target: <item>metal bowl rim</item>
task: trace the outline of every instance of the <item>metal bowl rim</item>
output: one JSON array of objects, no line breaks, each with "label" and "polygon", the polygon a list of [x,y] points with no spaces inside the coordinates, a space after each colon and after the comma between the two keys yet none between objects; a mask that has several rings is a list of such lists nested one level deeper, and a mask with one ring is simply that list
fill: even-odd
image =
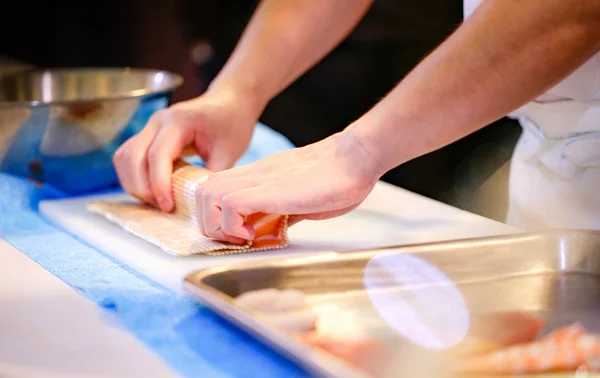
[{"label": "metal bowl rim", "polygon": [[183,84],[184,80],[182,75],[172,72],[164,70],[126,67],[90,67],[68,68],[37,68],[33,68],[24,70],[5,75],[5,77],[25,75],[24,74],[40,73],[81,72],[90,71],[107,72],[140,73],[153,74],[162,73],[168,76],[172,79],[172,84],[158,90],[154,90],[149,88],[140,89],[124,92],[118,94],[98,97],[72,100],[57,100],[48,102],[36,101],[0,101],[0,108],[13,108],[26,107],[30,108],[37,107],[47,107],[59,105],[67,105],[103,101],[115,101],[127,99],[148,97],[153,96],[163,95],[174,91]]}]

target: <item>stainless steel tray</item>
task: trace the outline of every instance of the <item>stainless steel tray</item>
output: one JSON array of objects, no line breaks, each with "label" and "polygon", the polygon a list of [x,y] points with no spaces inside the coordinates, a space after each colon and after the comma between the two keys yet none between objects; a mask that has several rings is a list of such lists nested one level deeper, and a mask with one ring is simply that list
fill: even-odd
[{"label": "stainless steel tray", "polygon": [[299,363],[317,376],[356,377],[365,375],[347,363],[305,345],[252,314],[234,305],[232,299],[244,292],[266,288],[298,289],[304,292],[313,306],[320,307],[335,304],[364,313],[366,322],[379,323],[383,334],[392,334],[397,328],[390,323],[373,292],[393,292],[396,300],[412,303],[412,309],[421,305],[424,313],[432,308],[418,299],[421,294],[436,291],[439,308],[456,309],[456,303],[448,303],[454,293],[460,292],[468,313],[507,311],[524,311],[537,314],[546,320],[546,332],[556,327],[578,321],[591,331],[600,333],[600,232],[582,231],[563,231],[550,233],[523,234],[394,247],[373,250],[333,253],[240,264],[207,269],[189,275],[184,282],[185,288],[208,306]]}]

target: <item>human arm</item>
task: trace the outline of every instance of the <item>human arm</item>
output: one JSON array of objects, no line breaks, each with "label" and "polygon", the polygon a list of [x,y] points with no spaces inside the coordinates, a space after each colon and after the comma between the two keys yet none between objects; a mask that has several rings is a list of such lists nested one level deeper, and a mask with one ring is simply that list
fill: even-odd
[{"label": "human arm", "polygon": [[600,48],[600,2],[593,0],[487,0],[454,34],[420,64],[383,100],[344,131],[314,145],[282,153],[249,166],[217,174],[199,188],[198,196],[202,198],[202,209],[218,206],[221,210],[202,220],[205,235],[217,237],[211,231],[218,228],[226,234],[250,239],[254,234],[243,222],[243,216],[256,212],[263,212],[294,215],[295,219],[321,219],[344,214],[362,202],[376,182],[387,170],[452,142],[486,125],[532,99],[552,86],[584,62]]},{"label": "human arm", "polygon": [[233,88],[237,91],[250,94],[259,104],[263,106],[331,51],[346,37],[362,18],[374,0],[263,0],[259,5],[231,56],[223,68],[211,84],[210,88]]},{"label": "human arm", "polygon": [[556,84],[600,49],[600,2],[592,0],[486,0],[454,34],[419,65],[381,102],[347,129],[357,142],[376,156],[373,169],[379,174],[412,159],[444,146],[489,124],[536,97]]},{"label": "human arm", "polygon": [[185,147],[192,144],[211,170],[218,171],[231,167],[247,148],[255,124],[269,100],[282,90],[336,46],[360,20],[373,0],[263,0],[256,11],[231,57],[205,93],[197,98],[177,104],[154,115],[143,130],[124,144],[115,154],[114,161],[121,183],[126,191],[142,200],[156,205],[166,212],[173,210],[173,202],[170,180],[174,161]]}]

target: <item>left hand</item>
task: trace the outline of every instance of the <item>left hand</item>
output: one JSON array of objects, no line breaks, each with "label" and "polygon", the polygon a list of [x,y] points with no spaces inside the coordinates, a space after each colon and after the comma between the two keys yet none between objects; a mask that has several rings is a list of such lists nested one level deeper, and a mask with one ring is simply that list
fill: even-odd
[{"label": "left hand", "polygon": [[203,235],[220,240],[229,240],[233,237],[248,240],[254,240],[254,229],[244,222],[244,217],[256,213],[264,213],[290,216],[290,225],[302,220],[320,220],[340,216],[358,207],[372,190],[380,175],[373,162],[375,157],[365,150],[348,135],[343,132],[308,146],[277,153],[250,165],[216,173],[198,187],[196,194],[199,225]]}]

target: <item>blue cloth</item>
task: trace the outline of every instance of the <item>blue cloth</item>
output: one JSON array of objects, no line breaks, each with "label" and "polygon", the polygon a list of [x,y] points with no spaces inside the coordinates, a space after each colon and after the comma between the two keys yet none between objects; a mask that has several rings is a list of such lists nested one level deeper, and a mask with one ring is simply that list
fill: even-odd
[{"label": "blue cloth", "polygon": [[[37,211],[40,200],[66,196],[61,191],[47,187],[38,187],[27,181],[0,172],[0,236],[84,296],[93,301],[119,319],[121,324],[152,349],[165,361],[183,376],[194,377],[307,377],[307,373],[199,303],[192,296],[177,294],[140,275],[118,261],[87,245],[72,236],[46,222]],[[258,125],[250,148],[240,163],[245,163],[256,160],[273,152],[287,149],[293,146],[285,138],[262,125]]]}]

